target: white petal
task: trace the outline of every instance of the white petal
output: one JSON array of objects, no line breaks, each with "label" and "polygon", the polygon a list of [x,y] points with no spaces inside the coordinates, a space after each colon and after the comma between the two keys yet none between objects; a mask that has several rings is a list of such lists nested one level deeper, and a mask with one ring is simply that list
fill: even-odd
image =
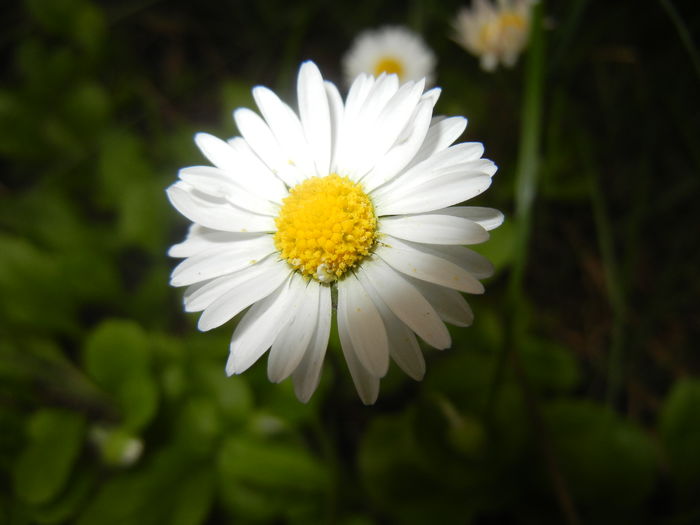
[{"label": "white petal", "polygon": [[185,292],[184,297],[185,311],[192,312],[202,311],[223,295],[236,288],[245,282],[266,276],[269,271],[273,267],[283,270],[278,260],[274,257],[268,257],[260,262],[242,269],[234,273],[225,275],[206,281],[189,286]]},{"label": "white petal", "polygon": [[[378,163],[392,165],[397,161],[387,162],[386,157],[389,150],[405,149],[396,146],[401,134],[414,117],[414,111],[419,102],[424,83],[422,81],[415,84],[411,83],[404,84],[386,104],[378,115],[362,119],[360,123],[362,136],[357,138],[361,141],[362,155],[358,155],[363,161],[357,165],[357,176],[362,177]],[[432,106],[426,102],[421,104],[426,110],[417,112],[422,116],[427,110],[428,115],[425,121],[425,128],[423,136],[428,127],[430,119],[429,115],[432,111]],[[419,142],[411,153],[415,152],[420,144]],[[398,156],[395,152],[393,157]],[[421,142],[423,137],[419,137]],[[405,165],[406,161],[401,166]]]},{"label": "white petal", "polygon": [[481,207],[459,207],[455,206],[433,211],[432,213],[451,215],[467,219],[479,224],[488,231],[495,229],[503,223],[504,219],[503,213],[496,209]]},{"label": "white petal", "polygon": [[234,137],[227,142],[236,153],[240,167],[239,171],[240,175],[237,181],[243,185],[252,193],[276,203],[280,203],[288,194],[286,186],[256,154],[242,137]]},{"label": "white petal", "polygon": [[231,148],[226,142],[214,136],[207,133],[197,133],[195,136],[195,143],[210,162],[219,168],[233,173],[237,172],[239,168],[234,151]]},{"label": "white petal", "polygon": [[292,375],[295,393],[300,401],[307,402],[317,387],[320,379],[322,365],[328,344],[332,315],[331,293],[329,286],[319,285],[319,300],[317,316],[317,324],[311,341],[300,363]]},{"label": "white petal", "polygon": [[390,354],[392,358],[405,373],[416,381],[422,380],[425,374],[426,367],[423,355],[414,333],[395,316],[384,318],[387,329],[390,347]]},{"label": "white petal", "polygon": [[[271,90],[262,86],[258,86],[253,89],[253,95],[256,102],[271,131],[275,137],[284,156],[285,164],[295,166],[300,172],[309,176],[314,175],[315,168],[309,147],[306,141],[301,123],[296,113]],[[300,182],[303,178],[299,178],[296,182]]]},{"label": "white petal", "polygon": [[388,217],[380,219],[380,232],[389,234],[398,238],[421,243],[450,245],[477,244],[486,241],[489,237],[488,232],[480,225],[472,221],[455,216],[432,214],[412,215]]},{"label": "white petal", "polygon": [[379,160],[364,182],[365,190],[369,192],[395,177],[410,161],[415,155],[424,140],[429,124],[432,111],[432,104],[428,101],[423,101],[417,106],[415,116],[411,122],[408,130],[406,130],[407,136],[392,147],[390,151]]},{"label": "white petal", "polygon": [[221,246],[228,243],[240,241],[259,237],[260,233],[247,233],[225,232],[206,228],[198,224],[194,223],[190,225],[187,237],[183,242],[174,245],[168,250],[168,255],[172,257],[182,258],[190,256],[212,247]]},{"label": "white petal", "polygon": [[440,96],[442,90],[438,87],[435,87],[425,92],[421,97],[421,100],[426,100],[430,102],[431,106],[435,106]]},{"label": "white petal", "polygon": [[467,120],[463,117],[452,117],[444,119],[433,120],[430,127],[420,148],[406,169],[408,169],[431,157],[435,154],[445,149],[453,143],[464,131],[467,125]]},{"label": "white petal", "polygon": [[338,332],[343,353],[358,394],[360,398],[365,405],[371,405],[376,401],[379,391],[379,377],[372,375],[360,362],[357,356],[354,348],[345,316],[340,316],[340,309],[338,312]]},{"label": "white petal", "polygon": [[479,294],[484,292],[483,285],[470,273],[458,265],[435,255],[428,247],[399,240],[387,235],[375,253],[393,268],[409,276],[469,293]]},{"label": "white petal", "polygon": [[388,195],[382,199],[378,198],[374,200],[376,214],[381,215],[390,215],[425,212],[449,206],[472,198],[486,190],[491,184],[491,177],[485,175],[467,176],[463,173],[453,173],[414,187],[407,191],[403,191],[399,194]]},{"label": "white petal", "polygon": [[[373,285],[364,277],[363,285],[377,307],[386,328],[389,345],[390,355],[403,371],[416,380],[421,380],[425,372],[425,361],[415,336],[411,329],[393,313],[381,298]],[[362,273],[358,276],[362,279]]]},{"label": "white petal", "polygon": [[492,276],[494,272],[494,268],[491,262],[487,258],[471,249],[463,246],[416,245],[411,245],[427,253],[451,262],[459,266],[471,274],[478,279],[484,279]]},{"label": "white petal", "polygon": [[468,164],[464,166],[464,171],[477,171],[482,164],[477,164],[483,154],[484,150],[482,143],[473,142],[457,144],[439,152],[406,170],[396,182],[402,184],[410,184],[414,182],[420,183],[425,180],[425,176],[442,169],[471,162],[475,164]]},{"label": "white petal", "polygon": [[243,280],[238,286],[221,296],[205,309],[198,322],[198,328],[203,332],[219,326],[223,324],[252,304],[266,297],[278,288],[283,281],[289,277],[289,269],[285,262],[280,263],[264,270],[261,275],[251,279]]},{"label": "white petal", "polygon": [[190,186],[183,182],[177,182],[169,187],[166,192],[171,204],[183,215],[193,222],[212,229],[230,232],[274,232],[276,228],[272,217],[252,213],[237,207],[221,199],[210,198],[194,191]]},{"label": "white petal", "polygon": [[433,157],[417,165],[401,174],[390,182],[373,192],[373,198],[380,200],[411,193],[416,187],[435,183],[447,176],[460,174],[467,178],[482,175],[493,176],[497,169],[494,163],[487,159],[471,158],[480,151],[481,145],[477,143],[464,143],[452,147],[437,154]]},{"label": "white petal", "polygon": [[242,373],[258,360],[262,355],[273,343],[280,333],[291,320],[292,312],[289,307],[303,281],[299,276],[292,274],[281,286],[262,300],[254,304],[243,317],[234,330],[230,345],[230,352],[226,367],[226,373],[229,375]]},{"label": "white petal", "polygon": [[271,235],[263,235],[256,238],[234,242],[213,247],[198,253],[182,261],[172,272],[170,284],[174,286],[183,286],[188,285],[231,273],[255,264],[277,250]]},{"label": "white petal", "polygon": [[358,277],[366,289],[371,287],[386,305],[396,316],[430,345],[440,350],[449,347],[451,343],[450,335],[446,327],[433,307],[420,293],[413,285],[382,261],[376,258],[365,260],[361,268],[358,272]]},{"label": "white petal", "polygon": [[338,317],[344,319],[350,336],[355,353],[362,364],[373,376],[380,377],[384,376],[388,369],[389,358],[388,343],[385,328],[376,307],[362,285],[354,275],[348,274],[346,278],[338,282]]},{"label": "white petal", "polygon": [[324,87],[326,91],[330,111],[331,127],[331,138],[332,142],[331,147],[331,154],[330,165],[335,167],[336,152],[343,120],[344,110],[342,98],[336,86],[330,82],[324,82]]},{"label": "white petal", "polygon": [[345,112],[346,118],[350,121],[354,120],[361,111],[367,97],[371,91],[375,83],[375,79],[369,75],[365,74],[360,74],[355,80],[349,89],[345,104]]},{"label": "white petal", "polygon": [[275,136],[263,119],[249,108],[238,108],[233,114],[236,124],[241,134],[250,148],[269,169],[289,186],[293,186],[301,180],[299,174],[289,165]]},{"label": "white petal", "polygon": [[179,178],[187,183],[200,192],[216,197],[223,198],[234,205],[254,213],[274,216],[278,214],[279,208],[267,199],[261,198],[248,190],[245,184],[241,184],[238,179],[243,179],[243,177],[234,178],[228,173],[217,168],[206,166],[192,166],[179,170]]},{"label": "white petal", "polygon": [[272,345],[268,359],[268,377],[271,382],[279,383],[285,379],[296,369],[304,355],[315,332],[317,323],[320,286],[316,281],[310,281],[301,288],[290,308],[293,313],[292,320],[280,333]]},{"label": "white petal", "polygon": [[318,68],[313,62],[307,61],[302,64],[298,76],[297,93],[300,117],[305,136],[314,159],[317,175],[324,176],[329,174],[331,149],[331,118],[328,98],[321,73]]},{"label": "white petal", "polygon": [[409,278],[409,280],[419,291],[435,308],[437,312],[444,321],[457,326],[470,326],[473,321],[474,315],[469,305],[460,292],[441,286],[416,279]]},{"label": "white petal", "polygon": [[357,96],[353,98],[352,87],[346,104],[344,117],[335,164],[335,171],[357,181],[370,170],[376,161],[392,144],[410,116],[410,110],[401,112],[396,108],[402,104],[410,104],[413,91],[417,89],[415,84],[411,82],[404,85],[397,91],[398,82],[394,75],[382,75],[376,81],[372,79],[360,84],[361,88],[357,90]]}]

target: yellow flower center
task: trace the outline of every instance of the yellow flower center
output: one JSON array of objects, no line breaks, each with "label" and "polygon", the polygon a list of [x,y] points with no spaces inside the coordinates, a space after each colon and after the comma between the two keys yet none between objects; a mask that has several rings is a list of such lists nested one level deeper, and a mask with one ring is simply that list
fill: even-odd
[{"label": "yellow flower center", "polygon": [[521,30],[525,28],[526,24],[525,20],[523,16],[516,12],[510,12],[506,11],[501,14],[500,19],[500,23],[503,30],[513,29],[517,30]]},{"label": "yellow flower center", "polygon": [[401,61],[393,57],[389,56],[384,56],[377,61],[374,70],[374,76],[378,76],[383,73],[392,74],[397,74],[401,79],[404,74],[404,67]]},{"label": "yellow flower center", "polygon": [[506,38],[513,38],[513,36],[519,36],[524,33],[527,25],[526,19],[520,14],[516,12],[505,11],[493,19],[482,24],[478,34],[478,41],[482,50],[486,51],[503,44],[502,40]]},{"label": "yellow flower center", "polygon": [[356,265],[371,252],[376,240],[377,221],[372,203],[359,184],[337,174],[332,174],[325,177],[312,177],[292,188],[288,197],[284,199],[278,216],[275,220],[277,231],[274,236],[275,245],[282,257],[298,272],[322,282],[335,281]]}]

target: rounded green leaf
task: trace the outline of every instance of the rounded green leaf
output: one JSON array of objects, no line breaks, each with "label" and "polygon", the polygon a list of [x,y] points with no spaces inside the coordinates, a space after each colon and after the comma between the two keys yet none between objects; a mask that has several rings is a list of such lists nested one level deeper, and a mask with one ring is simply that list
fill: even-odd
[{"label": "rounded green leaf", "polygon": [[698,451],[700,440],[700,380],[685,378],[676,382],[665,400],[660,414],[659,429],[672,476],[679,490],[687,496],[700,496],[700,458]]},{"label": "rounded green leaf", "polygon": [[608,515],[613,512],[623,512],[638,508],[652,490],[656,471],[656,456],[651,440],[641,429],[632,423],[621,419],[608,408],[589,401],[574,401],[562,400],[545,407],[544,413],[556,456],[575,499],[581,504],[591,508],[591,512]]},{"label": "rounded green leaf", "polygon": [[150,342],[146,334],[136,322],[123,320],[110,320],[104,322],[88,337],[83,354],[85,370],[98,384],[118,401],[122,412],[124,427],[130,431],[137,431],[145,426],[156,413],[158,397],[157,387],[150,373]]},{"label": "rounded green leaf", "polygon": [[17,496],[28,503],[37,504],[48,502],[60,492],[65,484],[82,447],[85,431],[85,418],[80,414],[66,410],[52,409],[43,409],[34,413],[29,420],[28,429],[28,442],[14,466],[14,487]]}]

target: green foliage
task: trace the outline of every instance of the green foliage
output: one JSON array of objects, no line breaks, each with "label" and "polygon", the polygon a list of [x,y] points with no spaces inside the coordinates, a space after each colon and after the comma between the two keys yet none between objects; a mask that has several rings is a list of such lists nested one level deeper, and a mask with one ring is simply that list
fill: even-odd
[{"label": "green foliage", "polygon": [[698,443],[700,439],[700,382],[696,379],[682,379],[677,382],[667,396],[660,414],[659,429],[671,475],[680,493],[684,498],[693,499],[697,498],[700,482],[700,459],[696,452]]},{"label": "green foliage", "polygon": [[619,519],[623,516],[630,517],[631,513],[643,513],[643,504],[647,499],[653,487],[657,458],[653,444],[648,435],[636,425],[618,418],[614,412],[589,401],[575,401],[561,400],[547,405],[545,412],[545,418],[551,433],[553,448],[559,458],[563,474],[570,481],[572,492],[582,508],[588,510],[597,522]]},{"label": "green foliage", "polygon": [[[448,36],[459,2],[355,2],[350,10],[338,3],[251,2],[244,10],[225,2],[97,2],[89,0],[26,0],[5,5],[0,20],[3,66],[0,85],[0,524],[79,525],[254,523],[470,523],[557,524],[565,522],[565,497],[581,523],[691,524],[700,521],[700,397],[697,308],[699,292],[697,238],[700,159],[696,58],[697,11],[673,2],[632,10],[624,3],[539,2],[549,29],[536,34],[541,60],[488,74]],[[204,335],[195,329],[195,315],[181,313],[181,294],[166,285],[174,262],[166,258],[167,247],[183,237],[188,222],[170,208],[164,191],[183,166],[207,163],[191,139],[200,129],[227,138],[239,133],[230,117],[235,107],[256,107],[250,87],[267,84],[294,108],[295,72],[301,59],[315,59],[328,79],[342,87],[341,57],[358,31],[388,23],[409,25],[420,32],[438,56],[437,84],[443,89],[435,113],[467,115],[470,124],[462,140],[480,140],[499,168],[491,190],[469,204],[504,210],[505,220],[477,250],[491,260],[496,270],[485,295],[467,298],[476,316],[471,328],[450,328],[453,346],[442,352],[426,349],[427,377],[417,384],[392,367],[375,408],[362,407],[355,397],[334,329],[319,389],[306,405],[295,400],[291,381],[269,385],[264,358],[241,376],[226,377],[224,369],[233,323]],[[535,197],[526,220],[516,212],[516,168],[524,156],[533,167],[526,192]],[[509,285],[515,273],[522,285],[516,302]],[[527,224],[527,245],[518,244]]]},{"label": "green foliage", "polygon": [[14,486],[17,496],[28,503],[37,504],[44,503],[50,500],[60,492],[66,483],[82,446],[85,429],[85,420],[83,416],[70,411],[51,409],[43,409],[34,413],[28,421],[27,436],[27,444],[18,458],[14,470]]},{"label": "green foliage", "polygon": [[86,372],[102,388],[117,399],[122,412],[124,428],[133,431],[137,431],[144,427],[152,418],[157,410],[158,392],[149,370],[150,360],[150,345],[146,334],[136,323],[129,321],[112,320],[103,322],[87,339],[84,351],[84,367]]}]

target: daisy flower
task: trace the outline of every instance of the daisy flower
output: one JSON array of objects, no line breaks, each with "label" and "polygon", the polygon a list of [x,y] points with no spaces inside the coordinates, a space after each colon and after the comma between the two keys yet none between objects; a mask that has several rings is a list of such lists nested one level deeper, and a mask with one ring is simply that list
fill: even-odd
[{"label": "daisy flower", "polygon": [[432,83],[434,69],[436,61],[435,56],[419,35],[404,27],[398,26],[390,26],[372,30],[364,31],[356,38],[352,46],[343,59],[343,67],[348,85],[352,83],[359,74],[366,73],[376,77],[384,73],[398,75],[400,82],[415,81],[425,78],[428,85]]},{"label": "daisy flower", "polygon": [[480,58],[480,66],[487,71],[494,71],[500,62],[503,66],[512,67],[527,43],[529,32],[531,9],[534,0],[499,0],[495,6],[488,0],[474,0],[472,9],[463,8],[458,13],[454,23],[456,34],[455,40],[469,52]]},{"label": "daisy flower", "polygon": [[497,167],[484,158],[481,143],[452,144],[467,126],[464,117],[431,118],[440,89],[424,92],[424,80],[400,85],[397,75],[357,76],[344,102],[335,85],[324,80],[314,62],[304,62],[297,77],[298,113],[265,87],[254,87],[253,95],[262,116],[244,107],[232,113],[241,135],[225,141],[202,132],[194,140],[212,165],[180,169],[179,180],[166,190],[171,204],[193,223],[185,241],[170,248],[169,255],[186,259],[172,271],[171,285],[187,287],[184,296],[185,311],[202,313],[197,327],[204,331],[220,326],[247,309],[234,329],[226,371],[228,375],[242,373],[270,349],[267,365],[269,380],[278,383],[291,375],[297,397],[306,402],[317,386],[334,316],[347,365],[362,402],[370,404],[377,399],[380,378],[386,374],[390,357],[411,377],[420,380],[426,368],[418,339],[439,350],[452,344],[444,321],[463,327],[472,323],[472,312],[460,292],[480,294],[485,290],[478,279],[491,275],[492,267],[486,259],[462,245],[484,242],[503,218],[501,212],[489,208],[453,206],[486,190]]}]

